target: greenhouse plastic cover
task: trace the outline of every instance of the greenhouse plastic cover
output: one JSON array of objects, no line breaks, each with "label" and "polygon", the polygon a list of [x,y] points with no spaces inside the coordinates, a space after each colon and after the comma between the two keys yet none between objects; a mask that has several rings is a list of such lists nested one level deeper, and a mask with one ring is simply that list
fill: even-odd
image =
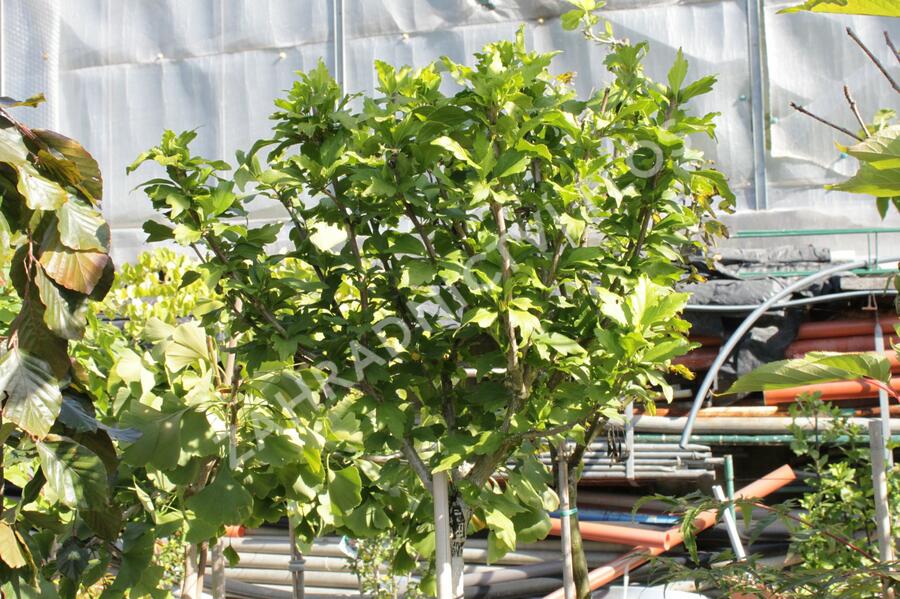
[{"label": "greenhouse plastic cover", "polygon": [[[0,0],[0,94],[20,98],[44,91],[49,101],[36,110],[18,109],[20,117],[31,125],[54,128],[81,141],[99,160],[105,177],[105,213],[112,225],[116,259],[129,259],[146,247],[140,225],[154,214],[148,199],[134,187],[153,174],[148,168],[126,177],[125,167],[142,151],[158,142],[162,129],[200,129],[195,152],[232,161],[235,150],[245,149],[269,131],[273,100],[291,85],[295,71],[310,69],[321,59],[334,67],[333,0]],[[822,185],[853,173],[854,160],[841,157],[833,141],[850,141],[788,108],[792,100],[851,129],[856,127],[840,90],[847,82],[864,115],[881,108],[899,108],[897,96],[843,31],[850,25],[890,69],[898,70],[882,39],[884,29],[900,40],[900,19],[775,13],[792,2],[766,2],[763,29],[768,208],[834,219],[846,225],[880,223],[870,200],[822,190]],[[344,0],[346,90],[372,93],[375,82],[372,60],[421,66],[443,55],[465,62],[487,42],[511,36],[524,23],[527,43],[537,51],[562,50],[552,66],[556,72],[575,72],[578,91],[585,96],[609,79],[603,65],[603,51],[574,32],[563,32],[559,18],[569,5],[556,0]],[[691,63],[688,78],[718,74],[716,90],[692,103],[695,112],[719,111],[717,142],[698,136],[691,143],[705,151],[730,178],[742,211],[755,210],[748,19],[746,0],[692,1],[611,0],[602,14],[613,24],[617,36],[650,41],[648,74],[662,81],[679,47]],[[261,207],[253,219],[278,218]]]}]

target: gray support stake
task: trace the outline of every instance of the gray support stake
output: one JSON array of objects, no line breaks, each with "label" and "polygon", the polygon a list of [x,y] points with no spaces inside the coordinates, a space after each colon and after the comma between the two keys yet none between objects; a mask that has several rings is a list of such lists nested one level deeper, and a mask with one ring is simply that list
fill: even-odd
[{"label": "gray support stake", "polygon": [[752,135],[754,162],[754,178],[755,210],[767,210],[766,141],[765,101],[763,69],[764,59],[764,39],[762,33],[764,14],[762,5],[764,0],[746,0],[748,38],[749,74]]},{"label": "gray support stake", "polygon": [[435,555],[437,586],[437,599],[454,599],[454,589],[451,565],[449,507],[449,482],[446,472],[434,473],[432,482],[433,490],[434,521],[435,527]]},{"label": "gray support stake", "polygon": [[560,530],[561,548],[563,563],[564,599],[575,599],[575,589],[570,527],[573,510],[570,503],[569,494],[568,465],[566,457],[566,444],[563,440],[558,446],[557,457],[558,485],[560,517]]},{"label": "gray support stake", "polygon": [[[744,549],[737,529],[736,522],[733,512],[733,505],[729,505],[722,513],[726,526],[727,533],[733,549],[737,561],[742,561],[746,560],[746,553]],[[712,487],[714,497],[719,501],[724,502],[729,501],[721,486],[716,485]]]},{"label": "gray support stake", "polygon": [[[868,422],[872,467],[873,491],[875,506],[875,513],[880,561],[884,563],[894,562],[895,557],[891,532],[891,519],[888,501],[887,476],[885,465],[885,439],[882,434],[881,422],[873,419]],[[885,597],[893,597],[893,590],[885,588]]]},{"label": "gray support stake", "polygon": [[[891,439],[890,406],[887,392],[883,389],[879,388],[878,394],[880,410],[880,416],[882,435],[883,439]],[[885,345],[883,332],[880,320],[876,315],[876,321],[874,333],[875,345],[875,349],[879,356],[885,356]],[[892,467],[893,463],[893,456],[891,451],[885,445],[884,449],[885,457],[885,463],[888,469]]]},{"label": "gray support stake", "polygon": [[625,467],[627,479],[634,484],[635,474],[635,459],[634,436],[634,417],[633,402],[629,401],[625,407],[625,425],[626,447],[627,455]]}]

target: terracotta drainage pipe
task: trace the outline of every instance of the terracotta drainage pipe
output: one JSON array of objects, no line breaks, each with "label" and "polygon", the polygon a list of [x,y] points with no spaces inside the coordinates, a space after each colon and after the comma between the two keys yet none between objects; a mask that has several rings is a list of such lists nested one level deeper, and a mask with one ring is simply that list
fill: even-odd
[{"label": "terracotta drainage pipe", "polygon": [[[851,352],[870,352],[875,351],[874,338],[871,333],[866,335],[845,337],[835,337],[799,340],[791,343],[785,351],[785,355],[791,358],[800,357],[809,352],[816,351]],[[891,335],[885,338],[885,343],[888,347],[893,344],[900,343],[900,337]]]},{"label": "terracotta drainage pipe", "polygon": [[[867,319],[862,320],[844,320],[813,322],[802,323],[798,330],[797,339],[815,339],[856,336],[864,335],[871,338],[874,321]],[[883,331],[888,334],[893,333],[895,324],[900,324],[900,320],[897,316],[883,315],[880,319]]]},{"label": "terracotta drainage pipe", "polygon": [[[709,368],[718,354],[718,348],[714,347],[702,347],[690,351],[683,355],[672,359],[673,364],[681,364],[692,370],[705,370]],[[870,339],[870,346],[873,344]]]},{"label": "terracotta drainage pipe", "polygon": [[[591,590],[595,590],[619,578],[627,571],[632,571],[644,564],[652,557],[660,555],[667,550],[660,547],[640,546],[601,567],[590,572],[589,577]],[[760,498],[767,496],[795,480],[796,476],[790,466],[786,465],[735,492],[735,499]],[[700,532],[711,527],[716,523],[718,510],[713,509],[702,512],[696,516],[693,524],[696,532]],[[674,546],[682,543],[684,539],[679,525],[668,529]],[[547,595],[543,599],[564,599],[563,588]]]},{"label": "terracotta drainage pipe", "polygon": [[[667,550],[673,546],[671,530],[654,530],[643,528],[595,522],[579,522],[579,528],[582,538],[587,540],[612,543],[618,543],[626,545],[654,547]],[[561,521],[557,518],[550,518],[551,524],[549,535],[559,536],[561,529]]]},{"label": "terracotta drainage pipe", "polygon": [[[793,387],[783,389],[764,391],[764,403],[769,406],[778,404],[794,402],[801,393],[821,392],[821,400],[829,401],[846,400],[868,398],[874,398],[878,396],[879,387],[873,383],[865,380],[855,380],[853,381],[841,381]],[[890,387],[895,391],[900,391],[900,377],[892,377]]]}]

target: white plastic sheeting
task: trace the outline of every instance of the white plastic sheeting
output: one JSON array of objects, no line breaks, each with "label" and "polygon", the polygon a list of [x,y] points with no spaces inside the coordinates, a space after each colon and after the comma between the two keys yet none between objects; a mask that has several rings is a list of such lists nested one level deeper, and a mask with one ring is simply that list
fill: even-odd
[{"label": "white plastic sheeting", "polygon": [[[331,0],[0,0],[0,93],[20,98],[44,91],[49,103],[36,111],[18,110],[23,120],[55,129],[81,140],[102,164],[105,182],[105,210],[114,230],[114,255],[126,260],[145,247],[140,226],[153,212],[148,199],[132,189],[151,172],[125,176],[125,167],[143,150],[158,142],[162,129],[199,129],[196,152],[226,160],[268,132],[272,101],[291,85],[295,71],[312,68],[320,58],[333,67],[334,48]],[[885,48],[881,32],[886,29],[900,42],[900,20],[803,14],[777,16],[776,11],[791,1],[766,2],[763,32],[767,130],[768,208],[808,211],[813,223],[818,212],[846,217],[848,202],[856,202],[850,213],[858,224],[879,222],[871,203],[857,197],[823,192],[821,185],[853,172],[853,159],[839,157],[833,132],[788,108],[793,100],[848,127],[855,127],[840,90],[843,81],[850,85],[865,115],[880,107],[899,108],[897,98],[842,30],[850,24],[891,69],[900,71]],[[553,65],[557,72],[576,71],[578,90],[585,95],[606,81],[602,51],[575,33],[562,31],[558,17],[569,6],[556,0],[344,0],[346,89],[370,93],[374,86],[373,59],[421,66],[443,55],[465,62],[486,42],[510,36],[524,22],[529,44],[537,50],[563,50]],[[682,1],[612,0],[604,13],[620,36],[651,42],[647,72],[662,80],[679,46],[691,62],[690,78],[716,72],[720,78],[715,92],[694,102],[695,112],[721,111],[717,143],[700,137],[693,139],[729,176],[743,210],[755,208],[747,18],[747,0]],[[263,211],[253,218],[272,217]]]}]

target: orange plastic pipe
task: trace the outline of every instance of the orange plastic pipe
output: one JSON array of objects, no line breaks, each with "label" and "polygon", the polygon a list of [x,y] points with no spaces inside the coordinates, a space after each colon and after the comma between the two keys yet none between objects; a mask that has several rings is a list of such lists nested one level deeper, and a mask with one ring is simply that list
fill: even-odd
[{"label": "orange plastic pipe", "polygon": [[[875,321],[870,320],[838,320],[834,321],[810,322],[800,325],[796,339],[814,339],[868,335],[871,340]],[[900,324],[900,317],[887,315],[879,317],[884,333],[894,333],[894,324]]]},{"label": "orange plastic pipe", "polygon": [[[852,381],[842,381],[800,386],[783,389],[764,391],[764,403],[769,406],[784,403],[794,402],[801,393],[821,392],[821,400],[829,401],[873,398],[878,396],[879,387],[871,382],[863,380],[856,380]],[[894,391],[900,392],[900,377],[892,377],[890,385]]]},{"label": "orange plastic pipe", "polygon": [[[660,555],[666,551],[664,548],[641,546],[594,570],[589,573],[590,589],[595,590],[619,578],[627,571],[632,571],[645,563],[652,557]],[[796,479],[796,475],[789,466],[785,465],[739,490],[735,494],[735,499],[761,498],[765,497]],[[698,533],[711,527],[716,523],[718,510],[712,509],[700,513],[693,522],[695,531]],[[669,529],[674,546],[682,543],[684,539],[679,525]],[[564,593],[562,588],[545,596],[544,599],[564,599]]]},{"label": "orange plastic pipe", "polygon": [[702,347],[690,351],[683,355],[675,358],[671,361],[675,364],[681,364],[692,370],[705,370],[709,368],[716,358],[719,352],[719,348],[709,347]]},{"label": "orange plastic pipe", "polygon": [[245,537],[246,529],[244,525],[225,525],[225,536],[231,538],[236,538]]},{"label": "orange plastic pipe", "polygon": [[[579,528],[582,538],[593,541],[621,544],[635,546],[659,547],[666,550],[672,547],[671,533],[667,530],[663,531],[646,529],[627,526],[593,522],[579,522]],[[557,518],[551,518],[551,529],[548,535],[559,536],[561,529],[561,521]]]},{"label": "orange plastic pipe", "polygon": [[[811,351],[856,352],[868,352],[875,351],[873,334],[859,336],[824,338],[798,340],[790,344],[786,350],[785,355],[792,358],[800,357]],[[900,337],[892,336],[885,337],[885,344],[888,348],[893,344],[900,343]]]}]

